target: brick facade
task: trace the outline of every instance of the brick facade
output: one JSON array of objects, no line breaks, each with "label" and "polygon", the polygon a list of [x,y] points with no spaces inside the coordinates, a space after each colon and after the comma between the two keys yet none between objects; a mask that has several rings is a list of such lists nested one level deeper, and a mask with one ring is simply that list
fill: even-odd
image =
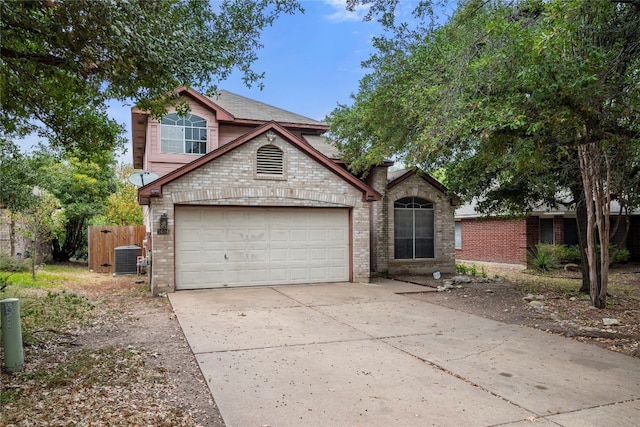
[{"label": "brick facade", "polygon": [[527,265],[527,249],[529,240],[534,238],[534,234],[539,232],[537,224],[533,228],[533,223],[529,222],[532,227],[527,228],[528,222],[523,219],[470,218],[461,220],[462,249],[455,250],[457,260],[481,261]]},{"label": "brick facade", "polygon": [[371,272],[378,276],[383,276],[388,274],[389,253],[388,242],[389,225],[388,218],[388,197],[386,193],[387,185],[387,167],[381,166],[372,169],[367,177],[367,183],[384,196],[381,201],[371,202],[371,231],[372,241],[370,259],[371,257]]},{"label": "brick facade", "polygon": [[[351,211],[351,246],[352,280],[356,282],[368,282],[370,272],[370,238],[369,203],[362,201],[362,192],[345,181],[291,144],[279,137],[271,143],[262,135],[163,186],[162,197],[151,198],[150,215],[153,230],[157,230],[160,215],[166,212],[169,218],[169,234],[159,235],[153,231],[153,248],[152,289],[154,293],[175,291],[175,278],[174,205],[183,205],[308,207],[348,207]],[[255,155],[258,148],[267,143],[278,146],[284,153],[286,179],[271,180],[257,178],[255,172]]]},{"label": "brick facade", "polygon": [[[388,184],[387,177],[388,162],[371,170],[365,183],[349,173],[333,160],[337,154],[334,147],[329,151],[322,149],[329,146],[325,141],[316,141],[329,127],[325,124],[226,92],[221,97],[207,98],[190,89],[182,88],[178,91],[192,106],[191,112],[207,120],[207,155],[161,153],[161,126],[159,122],[134,109],[132,113],[134,164],[159,175],[158,179],[140,189],[139,194],[152,246],[151,286],[154,293],[175,291],[175,206],[184,205],[207,206],[244,206],[324,208],[347,208],[349,212],[350,281],[369,281],[370,275],[409,274],[430,274],[436,270],[451,272],[455,270],[453,208],[446,196],[444,187],[429,177],[410,172]],[[420,197],[434,202],[435,252],[433,259],[394,260],[393,202],[407,196]],[[284,152],[284,175],[277,177],[259,176],[256,171],[256,152],[263,144],[274,144]],[[168,215],[169,234],[157,234],[161,214]],[[275,140],[267,137],[267,129],[278,134]]]},{"label": "brick facade", "polygon": [[[455,271],[454,208],[445,194],[427,183],[418,174],[414,174],[407,179],[387,190],[381,207],[386,210],[385,214],[387,218],[385,222],[388,232],[380,235],[379,246],[386,248],[386,260],[379,258],[378,273],[386,273],[390,275],[409,274],[430,274],[436,271],[451,273]],[[411,196],[425,199],[431,201],[434,205],[435,258],[431,259],[424,258],[409,260],[402,260],[394,259],[394,228],[390,225],[394,223],[394,202],[402,198]]]},{"label": "brick facade", "polygon": [[[461,223],[462,243],[462,249],[456,249],[456,259],[461,260],[494,262],[527,265],[527,257],[540,241],[540,216],[533,215],[523,219],[471,218],[464,218],[457,220]],[[630,261],[640,261],[640,216],[635,215],[630,217],[630,228],[626,235],[620,227],[617,237],[612,238],[612,243],[627,248],[630,252]],[[572,237],[566,235],[566,221],[575,221],[575,218],[562,215],[553,215],[553,222],[554,244],[558,245],[569,244],[565,240],[573,241]],[[612,218],[612,227],[615,222]],[[547,215],[541,218],[549,218]]]}]

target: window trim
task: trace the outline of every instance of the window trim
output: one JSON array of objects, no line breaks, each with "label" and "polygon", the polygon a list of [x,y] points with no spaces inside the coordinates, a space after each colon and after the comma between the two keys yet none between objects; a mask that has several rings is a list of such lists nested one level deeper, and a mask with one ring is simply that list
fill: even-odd
[{"label": "window trim", "polygon": [[[193,114],[189,114],[183,118],[176,113],[169,113],[160,120],[160,153],[164,154],[187,155],[193,155],[200,156],[207,153],[208,145],[208,123],[206,119],[200,116]],[[170,141],[174,143],[180,143],[179,139],[165,137],[165,129],[182,130],[182,151],[165,151],[164,141]],[[187,139],[185,129],[191,129],[193,134],[193,130],[198,130],[200,135],[204,134],[204,140]],[[187,143],[191,143],[193,148],[194,143],[198,143],[204,150],[200,152],[187,152]],[[169,123],[165,123],[165,120],[172,120],[175,122],[182,121],[189,122],[189,125],[181,125]],[[199,122],[203,122],[204,126],[193,126]]]},{"label": "window trim", "polygon": [[[393,203],[394,217],[393,229],[394,233],[394,237],[393,241],[394,245],[394,260],[405,261],[432,260],[436,259],[436,216],[435,203],[425,198],[413,196],[407,196],[396,199]],[[397,211],[409,209],[412,213],[412,250],[410,258],[398,258],[397,231]],[[431,226],[432,232],[431,236],[421,239],[431,240],[431,248],[429,248],[433,255],[432,257],[416,257],[416,241],[422,237],[416,237],[416,211],[431,211]],[[398,207],[397,204],[406,199],[412,200],[409,202],[403,202],[414,206]],[[415,206],[417,203],[426,206]]]}]

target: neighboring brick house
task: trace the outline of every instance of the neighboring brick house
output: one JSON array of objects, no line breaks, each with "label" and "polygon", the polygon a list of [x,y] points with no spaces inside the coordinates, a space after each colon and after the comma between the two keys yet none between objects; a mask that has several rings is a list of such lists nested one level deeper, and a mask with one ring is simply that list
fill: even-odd
[{"label": "neighboring brick house", "polygon": [[338,157],[336,149],[321,136],[329,127],[320,122],[224,91],[213,97],[206,97],[192,90],[180,89],[179,93],[192,107],[188,117],[177,117],[171,110],[159,123],[136,109],[132,110],[134,167],[158,174],[159,178],[139,189],[139,201],[143,206],[152,254],[151,282],[153,293],[183,289],[349,281],[366,283],[372,275],[432,273],[436,270],[451,272],[455,269],[453,203],[446,197],[446,189],[434,179],[415,170],[396,172],[388,176],[389,162],[372,169],[364,181],[352,175]]},{"label": "neighboring brick house", "polygon": [[[456,260],[493,262],[510,264],[527,265],[527,257],[539,242],[562,245],[578,245],[578,236],[575,212],[570,210],[554,210],[541,208],[533,210],[527,217],[514,219],[485,216],[477,212],[471,203],[458,207],[455,214],[455,246]],[[613,242],[629,249],[632,261],[640,261],[640,212],[630,216],[630,226],[626,238],[621,237],[613,238]]]}]

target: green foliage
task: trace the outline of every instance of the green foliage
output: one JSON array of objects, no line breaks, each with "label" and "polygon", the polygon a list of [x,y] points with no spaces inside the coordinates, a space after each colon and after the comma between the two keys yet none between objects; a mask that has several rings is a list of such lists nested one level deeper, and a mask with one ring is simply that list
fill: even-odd
[{"label": "green foliage", "polygon": [[36,294],[19,290],[12,287],[10,292],[5,292],[7,297],[19,298],[21,307],[21,321],[23,340],[23,345],[37,345],[45,342],[55,335],[64,333],[74,326],[84,322],[88,313],[95,307],[86,297],[64,291],[58,292],[48,291],[46,295]]},{"label": "green foliage", "polygon": [[0,169],[2,172],[2,177],[0,180],[0,206],[12,210],[18,210],[26,208],[32,201],[32,188],[34,184],[33,170],[29,167],[17,146],[13,143],[1,137],[0,138]]},{"label": "green foliage", "polygon": [[[422,25],[415,32],[400,25],[392,26],[389,37],[374,40],[377,51],[366,64],[372,71],[362,79],[351,106],[341,105],[327,117],[332,134],[353,171],[363,173],[386,158],[396,157],[409,166],[418,165],[428,171],[446,168],[447,187],[464,201],[477,198],[479,211],[521,215],[542,202],[556,206],[558,194],[574,185],[582,186],[577,159],[577,145],[588,139],[603,140],[614,172],[611,178],[625,202],[629,202],[640,177],[627,174],[638,168],[640,113],[640,87],[636,84],[640,53],[640,17],[635,6],[604,1],[556,0],[546,2],[526,1],[462,1],[450,20],[440,26]],[[382,16],[393,7],[393,2],[373,1],[371,11]],[[419,2],[425,11],[434,2]]]},{"label": "green foliage", "polygon": [[41,262],[40,258],[47,254],[40,253],[43,244],[50,242],[55,235],[64,229],[66,220],[64,213],[57,198],[47,191],[36,187],[34,189],[34,202],[26,209],[21,212],[11,214],[16,226],[16,232],[31,243],[31,267],[33,280],[36,280],[36,263]]},{"label": "green foliage", "polygon": [[[394,22],[393,10],[399,3],[387,0],[373,0],[369,9],[390,31],[391,36],[375,39],[376,53],[364,64],[372,71],[362,79],[352,106],[340,106],[327,117],[331,132],[352,171],[363,174],[386,157],[394,157],[428,171],[446,167],[447,188],[464,203],[475,199],[477,210],[487,214],[524,215],[541,203],[553,207],[568,201],[560,199],[570,192],[572,206],[589,199],[603,215],[595,221],[594,210],[587,210],[580,225],[592,224],[586,238],[607,234],[609,196],[615,197],[621,205],[633,210],[640,202],[636,192],[640,185],[640,86],[637,81],[640,64],[640,15],[636,3],[580,0],[461,1],[449,20],[438,26],[435,21],[419,23],[415,28]],[[596,274],[597,265],[589,265],[589,286],[594,306],[601,307],[606,298],[607,274]],[[415,16],[428,18],[435,0],[419,2]],[[368,1],[350,0],[352,6]]]},{"label": "green foliage", "polygon": [[539,271],[546,272],[557,266],[558,262],[556,251],[557,246],[548,244],[537,244],[535,250],[529,251],[528,261],[529,265],[533,267]]},{"label": "green foliage", "polygon": [[113,99],[125,102],[134,101],[142,109],[161,116],[169,102],[176,102],[171,91],[182,85],[193,86],[205,92],[213,88],[216,82],[226,79],[237,67],[248,86],[262,77],[252,69],[260,47],[259,37],[262,29],[272,24],[281,13],[293,13],[301,8],[293,0],[226,0],[219,2],[195,0],[133,0],[122,2],[83,0],[58,0],[54,1],[0,1],[1,72],[0,77],[0,134],[20,136],[37,129],[53,145],[74,151],[87,159],[96,152],[124,146],[123,127],[106,116],[106,100]]},{"label": "green foliage", "polygon": [[465,264],[458,263],[457,262],[455,266],[456,270],[456,273],[465,275],[468,273],[469,269]]},{"label": "green foliage", "polygon": [[105,208],[102,214],[95,217],[91,220],[92,225],[124,226],[139,225],[143,225],[142,213],[137,200],[137,189],[128,179],[134,171],[133,167],[129,165],[120,165],[116,170],[117,179],[116,184],[116,190],[110,194],[106,202]]},{"label": "green foliage", "polygon": [[477,267],[474,263],[470,268],[469,271],[472,277],[473,275],[473,277],[477,276],[478,272]]},{"label": "green foliage", "polygon": [[21,259],[19,260],[5,253],[0,253],[0,272],[21,272],[28,271],[29,267],[27,260]]},{"label": "green foliage", "polygon": [[568,245],[561,245],[563,246],[558,246],[557,251],[557,257],[561,263],[581,264],[581,258],[580,249],[578,245],[566,246]]},{"label": "green foliage", "polygon": [[624,248],[618,248],[613,245],[609,248],[611,259],[610,257],[611,264],[620,263],[625,263],[629,261],[630,255],[630,251]]},{"label": "green foliage", "polygon": [[92,218],[104,211],[110,194],[115,191],[116,185],[113,154],[109,152],[94,153],[93,160],[84,160],[75,156],[60,157],[48,150],[42,149],[30,157],[31,166],[38,169],[38,183],[56,196],[64,209],[65,221],[65,229],[55,235],[58,245],[54,245],[54,261],[67,261],[77,252],[82,250],[87,245],[87,226]]},{"label": "green foliage", "polygon": [[[569,263],[576,264],[581,264],[580,250],[578,245],[569,246],[565,245],[538,245],[538,247],[543,246],[545,252],[552,254],[553,258],[556,259],[559,264],[565,264]],[[625,248],[619,248],[614,245],[610,245],[609,248],[610,260],[611,264],[628,262],[631,253]],[[596,254],[599,260],[600,247],[596,247]]]}]

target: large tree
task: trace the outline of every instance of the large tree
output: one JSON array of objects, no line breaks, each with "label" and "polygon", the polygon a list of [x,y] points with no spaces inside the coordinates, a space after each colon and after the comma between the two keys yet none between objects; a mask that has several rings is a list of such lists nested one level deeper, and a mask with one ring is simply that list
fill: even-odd
[{"label": "large tree", "polygon": [[138,202],[138,194],[137,187],[130,182],[129,178],[135,170],[131,165],[119,164],[115,169],[115,173],[117,177],[115,191],[110,194],[107,200],[103,212],[92,219],[92,225],[123,226],[143,225],[142,211]]},{"label": "large tree", "polygon": [[111,152],[104,150],[93,155],[91,161],[67,154],[63,157],[50,149],[42,148],[28,159],[32,168],[38,170],[37,177],[39,187],[45,189],[56,197],[64,211],[64,229],[57,233],[53,242],[53,256],[55,261],[67,261],[87,244],[87,226],[93,217],[102,213],[106,207],[110,194],[116,191],[115,161]]},{"label": "large tree", "polygon": [[[425,168],[447,167],[448,186],[466,201],[476,197],[485,213],[525,213],[542,201],[552,205],[568,201],[583,212],[581,243],[586,250],[590,293],[594,306],[603,307],[606,299],[609,233],[609,208],[612,197],[629,205],[637,194],[640,138],[640,4],[577,0],[463,1],[450,19],[440,26],[422,25],[415,31],[404,25],[396,25],[388,14],[396,2],[382,0],[373,2],[373,14],[381,13],[391,30],[391,37],[376,39],[377,52],[366,64],[374,70],[364,78],[351,106],[341,105],[327,119],[353,169],[361,172],[390,155]],[[419,12],[430,12],[427,2],[422,2]]]},{"label": "large tree", "polygon": [[207,92],[235,69],[241,70],[247,85],[258,81],[262,76],[251,69],[260,46],[259,35],[264,27],[272,24],[280,13],[292,13],[299,9],[297,2],[290,0],[153,0],[104,1],[86,0],[2,0],[0,5],[0,136],[10,138],[23,136],[37,129],[53,146],[68,147],[85,156],[103,149],[112,149],[123,145],[122,127],[106,115],[106,101],[110,99],[137,103],[140,108],[161,116],[171,98],[170,91],[182,85],[193,86]]},{"label": "large tree", "polygon": [[33,171],[29,166],[24,156],[15,144],[0,137],[0,169],[1,173],[0,182],[0,208],[5,208],[11,211],[17,211],[28,206],[33,198],[32,190],[34,185],[34,175]]}]

